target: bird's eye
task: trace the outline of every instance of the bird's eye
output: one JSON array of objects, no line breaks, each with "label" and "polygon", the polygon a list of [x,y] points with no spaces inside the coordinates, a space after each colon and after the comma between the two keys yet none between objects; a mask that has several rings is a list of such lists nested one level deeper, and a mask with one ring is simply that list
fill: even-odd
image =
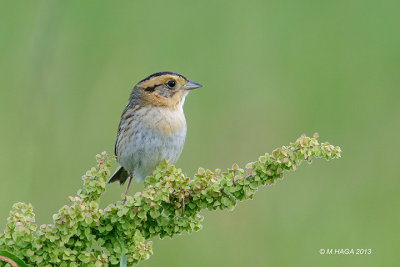
[{"label": "bird's eye", "polygon": [[172,80],[171,80],[167,82],[167,86],[170,88],[173,88],[176,84],[176,82]]}]

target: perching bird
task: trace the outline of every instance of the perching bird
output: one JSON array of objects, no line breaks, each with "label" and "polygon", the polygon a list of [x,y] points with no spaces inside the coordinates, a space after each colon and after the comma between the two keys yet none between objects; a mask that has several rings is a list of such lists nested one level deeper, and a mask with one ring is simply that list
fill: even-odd
[{"label": "perching bird", "polygon": [[159,163],[167,158],[170,164],[175,164],[181,154],[186,136],[186,122],[183,110],[185,98],[190,90],[201,87],[202,85],[187,79],[183,75],[172,72],[159,72],[151,75],[141,81],[135,85],[130,95],[129,102],[122,113],[115,142],[115,153],[117,162],[121,165],[107,182],[110,183],[118,181],[121,185],[129,178],[127,187],[125,193],[127,195],[132,178],[135,178],[137,182],[143,181],[145,177],[151,175]]}]

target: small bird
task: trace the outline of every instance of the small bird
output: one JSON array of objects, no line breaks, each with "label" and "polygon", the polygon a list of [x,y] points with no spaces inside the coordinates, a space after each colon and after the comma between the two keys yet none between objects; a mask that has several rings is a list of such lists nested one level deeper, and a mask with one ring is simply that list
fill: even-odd
[{"label": "small bird", "polygon": [[121,185],[129,178],[125,194],[126,197],[133,177],[138,182],[143,181],[145,177],[150,176],[159,163],[166,159],[172,164],[175,164],[181,154],[185,141],[187,128],[183,108],[185,98],[190,90],[202,87],[199,83],[189,80],[181,74],[170,72],[157,72],[140,81],[139,83],[135,85],[130,95],[129,102],[122,113],[117,133],[115,144],[115,154],[117,162],[121,165],[107,182],[110,183],[118,181]]}]

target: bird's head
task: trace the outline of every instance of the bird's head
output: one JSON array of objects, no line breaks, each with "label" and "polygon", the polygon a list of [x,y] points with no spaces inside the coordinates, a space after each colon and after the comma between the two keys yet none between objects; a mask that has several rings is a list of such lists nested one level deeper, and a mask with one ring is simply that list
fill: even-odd
[{"label": "bird's head", "polygon": [[187,79],[187,78],[180,74],[172,72],[159,72],[153,74],[142,80],[133,88],[130,98],[130,102],[133,104],[142,105],[148,105],[170,107],[172,108],[182,106],[185,98],[189,91],[190,90],[202,87],[202,85]]}]

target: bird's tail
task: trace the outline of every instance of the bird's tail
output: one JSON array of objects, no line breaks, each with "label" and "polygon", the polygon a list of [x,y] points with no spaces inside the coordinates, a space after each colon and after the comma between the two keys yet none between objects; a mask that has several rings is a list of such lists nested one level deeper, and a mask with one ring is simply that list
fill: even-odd
[{"label": "bird's tail", "polygon": [[108,183],[112,183],[118,181],[120,184],[121,185],[126,181],[129,176],[128,172],[121,166],[120,166],[110,178],[107,182]]}]

